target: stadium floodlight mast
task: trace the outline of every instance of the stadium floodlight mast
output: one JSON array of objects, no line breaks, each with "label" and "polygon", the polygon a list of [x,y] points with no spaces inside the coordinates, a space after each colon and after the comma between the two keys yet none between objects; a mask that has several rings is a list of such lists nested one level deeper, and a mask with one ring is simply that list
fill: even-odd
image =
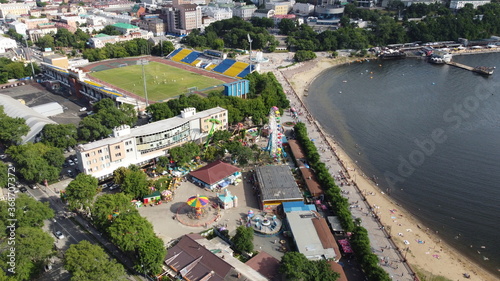
[{"label": "stadium floodlight mast", "polygon": [[252,46],[252,41],[253,41],[248,33],[247,34],[248,40],[250,47],[249,45],[250,51],[249,55],[250,65],[250,74],[252,71],[252,62],[251,58]]},{"label": "stadium floodlight mast", "polygon": [[148,64],[148,60],[144,59],[140,60],[140,62],[142,66],[142,71],[143,79],[144,89],[146,104],[146,108],[147,108],[149,104],[148,103],[147,87],[146,84],[146,78],[144,65]]}]

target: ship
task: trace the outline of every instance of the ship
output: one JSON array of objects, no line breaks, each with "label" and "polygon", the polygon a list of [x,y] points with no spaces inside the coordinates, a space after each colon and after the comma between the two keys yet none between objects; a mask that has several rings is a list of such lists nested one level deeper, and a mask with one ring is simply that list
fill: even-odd
[{"label": "ship", "polygon": [[392,59],[401,59],[406,58],[407,54],[405,52],[398,50],[392,50],[388,49],[390,50],[386,50],[380,53],[379,52],[378,58],[385,60]]},{"label": "ship", "polygon": [[496,67],[477,66],[476,66],[473,70],[473,72],[474,72],[485,75],[492,75]]}]

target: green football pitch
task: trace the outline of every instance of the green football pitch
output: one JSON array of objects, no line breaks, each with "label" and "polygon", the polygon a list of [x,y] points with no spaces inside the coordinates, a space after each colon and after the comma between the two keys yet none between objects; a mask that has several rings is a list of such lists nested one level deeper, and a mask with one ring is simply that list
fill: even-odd
[{"label": "green football pitch", "polygon": [[[149,64],[143,66],[146,78],[146,86],[149,100],[155,101],[159,101],[171,98],[189,92],[194,86],[199,90],[225,83],[222,81],[160,63],[154,62],[149,62]],[[128,66],[91,73],[92,76],[113,85],[145,98],[143,78],[142,65],[132,65]]]}]

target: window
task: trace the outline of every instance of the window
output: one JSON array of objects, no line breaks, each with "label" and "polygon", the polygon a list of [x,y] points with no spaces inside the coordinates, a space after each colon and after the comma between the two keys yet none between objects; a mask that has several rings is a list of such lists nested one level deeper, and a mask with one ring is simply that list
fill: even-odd
[{"label": "window", "polygon": [[90,165],[91,163],[91,161],[87,161],[87,165]]},{"label": "window", "polygon": [[121,157],[121,153],[117,153],[116,152],[115,157]]},{"label": "window", "polygon": [[98,152],[100,155],[102,153],[102,149],[99,149]]},{"label": "window", "polygon": [[92,156],[95,156],[96,154],[96,152],[94,150],[92,153]]},{"label": "window", "polygon": [[98,160],[94,159],[93,158],[92,163],[96,163],[97,161]]},{"label": "window", "polygon": [[116,150],[120,149],[120,146],[118,145],[116,146],[115,147]]},{"label": "window", "polygon": [[86,152],[85,157],[90,157],[90,155],[91,154],[87,153]]},{"label": "window", "polygon": [[104,159],[105,157],[105,159],[109,159],[109,155],[105,155]]},{"label": "window", "polygon": [[100,157],[100,161],[103,161],[104,159],[104,157]]}]

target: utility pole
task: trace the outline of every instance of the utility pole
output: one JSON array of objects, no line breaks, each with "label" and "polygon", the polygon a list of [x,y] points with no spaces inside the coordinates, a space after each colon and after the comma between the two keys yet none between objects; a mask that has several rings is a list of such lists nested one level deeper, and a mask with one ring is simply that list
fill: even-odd
[{"label": "utility pole", "polygon": [[24,38],[26,46],[25,53],[26,51],[26,58],[30,60],[31,67],[32,71],[32,78],[35,79],[35,73],[33,63],[31,59],[31,56],[29,56],[29,52],[31,51],[29,48],[27,41],[26,36]]}]

